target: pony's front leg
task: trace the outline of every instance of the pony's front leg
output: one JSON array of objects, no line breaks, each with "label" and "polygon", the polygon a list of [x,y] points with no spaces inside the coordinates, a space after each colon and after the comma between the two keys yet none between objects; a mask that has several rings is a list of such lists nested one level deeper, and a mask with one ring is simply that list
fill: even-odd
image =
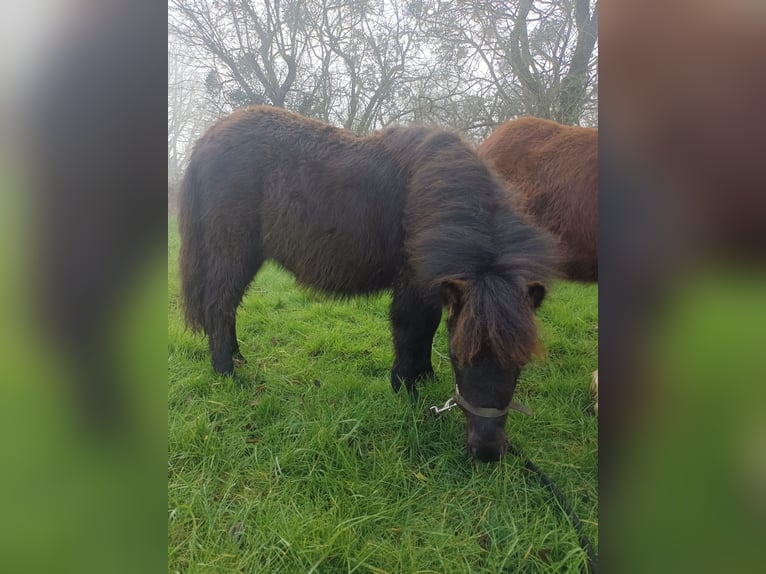
[{"label": "pony's front leg", "polygon": [[391,375],[392,388],[398,393],[403,382],[411,396],[417,396],[415,382],[433,377],[434,373],[431,361],[431,351],[433,339],[441,318],[441,302],[430,300],[411,287],[395,287],[394,289],[390,313],[395,355]]}]

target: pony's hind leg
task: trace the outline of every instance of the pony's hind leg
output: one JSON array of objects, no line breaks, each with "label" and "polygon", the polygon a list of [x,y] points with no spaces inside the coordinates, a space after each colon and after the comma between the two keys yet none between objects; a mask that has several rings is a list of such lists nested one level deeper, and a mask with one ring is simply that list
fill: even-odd
[{"label": "pony's hind leg", "polygon": [[256,246],[251,246],[247,257],[233,257],[237,250],[232,250],[226,253],[219,253],[220,259],[217,263],[217,268],[225,271],[225,276],[217,277],[217,281],[208,284],[209,291],[206,295],[211,303],[208,308],[206,316],[206,330],[213,369],[218,373],[233,374],[234,366],[246,362],[240,352],[236,332],[236,313],[248,286],[262,265],[264,259],[253,252]]},{"label": "pony's hind leg", "polygon": [[208,329],[208,342],[213,368],[217,373],[226,374],[232,374],[234,369],[234,362],[236,343],[236,331],[235,322],[236,306],[233,311],[223,316],[216,317]]},{"label": "pony's hind leg", "polygon": [[439,301],[430,299],[411,286],[399,285],[394,287],[390,313],[395,355],[391,375],[391,383],[394,391],[398,392],[403,381],[410,395],[417,396],[415,382],[433,377],[434,373],[431,361],[431,353],[433,338],[441,319],[441,305]]},{"label": "pony's hind leg", "polygon": [[211,316],[209,326],[207,330],[209,347],[213,367],[216,372],[224,374],[233,374],[234,366],[238,366],[247,361],[239,350],[236,329],[236,315],[237,309],[248,286],[258,269],[256,268],[247,280],[242,280],[236,284],[237,288],[230,291],[229,295],[221,300],[217,306],[217,311]]}]

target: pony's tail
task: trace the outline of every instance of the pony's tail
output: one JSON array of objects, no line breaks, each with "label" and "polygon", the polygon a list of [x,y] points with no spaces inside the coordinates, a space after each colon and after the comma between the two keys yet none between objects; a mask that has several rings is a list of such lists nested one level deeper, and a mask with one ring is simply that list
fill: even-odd
[{"label": "pony's tail", "polygon": [[200,188],[201,184],[197,172],[197,166],[193,154],[183,179],[179,195],[179,229],[181,241],[179,264],[184,318],[187,325],[194,331],[204,330],[206,309],[205,288],[207,272],[207,265],[205,249],[205,231],[201,222]]}]

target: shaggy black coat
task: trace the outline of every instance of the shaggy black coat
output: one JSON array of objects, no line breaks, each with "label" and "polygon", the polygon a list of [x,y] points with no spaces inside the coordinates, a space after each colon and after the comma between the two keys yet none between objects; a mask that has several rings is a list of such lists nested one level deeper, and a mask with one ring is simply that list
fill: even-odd
[{"label": "shaggy black coat", "polygon": [[[265,260],[272,259],[294,274],[299,283],[334,296],[348,297],[393,288],[391,315],[395,354],[391,383],[397,391],[403,381],[413,393],[415,380],[431,375],[431,345],[444,305],[450,308],[450,350],[457,369],[471,366],[477,358],[516,373],[539,345],[533,316],[552,266],[551,247],[543,233],[524,223],[514,212],[501,183],[460,136],[447,130],[424,127],[395,127],[364,137],[274,107],[254,107],[238,111],[218,122],[197,142],[181,187],[179,220],[181,239],[180,265],[185,316],[189,326],[206,331],[215,370],[232,373],[234,356],[238,355],[235,314],[247,287]],[[497,389],[486,381],[460,392],[470,400],[492,406],[509,401],[516,380],[497,382]]]}]

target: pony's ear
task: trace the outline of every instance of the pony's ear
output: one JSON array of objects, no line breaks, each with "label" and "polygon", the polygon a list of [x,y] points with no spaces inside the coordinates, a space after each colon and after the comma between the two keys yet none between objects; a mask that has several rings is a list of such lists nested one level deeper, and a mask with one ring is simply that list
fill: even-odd
[{"label": "pony's ear", "polygon": [[460,303],[466,286],[466,280],[458,278],[453,278],[445,280],[441,283],[441,287],[443,298],[446,304],[450,306]]},{"label": "pony's ear", "polygon": [[544,298],[547,293],[547,289],[542,283],[538,282],[530,282],[527,286],[528,290],[528,294],[532,303],[534,309],[537,309],[541,304]]}]

